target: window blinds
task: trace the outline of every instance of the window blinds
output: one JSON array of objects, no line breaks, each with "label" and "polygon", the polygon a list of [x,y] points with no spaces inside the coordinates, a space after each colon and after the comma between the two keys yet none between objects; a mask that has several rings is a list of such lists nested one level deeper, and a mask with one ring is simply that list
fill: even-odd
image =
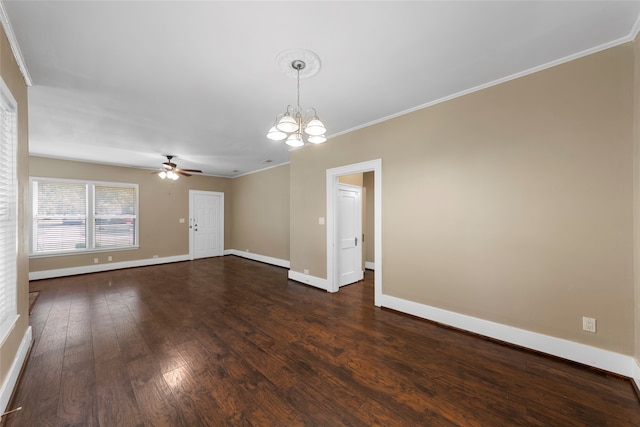
[{"label": "window blinds", "polygon": [[82,183],[36,181],[34,185],[34,197],[36,201],[34,208],[35,248],[36,252],[66,251],[75,249],[86,248],[87,240],[86,220],[87,216],[87,185]]},{"label": "window blinds", "polygon": [[94,198],[95,244],[96,248],[121,247],[133,246],[135,244],[136,206],[136,192],[134,187],[118,187],[100,186],[96,185],[94,192]]},{"label": "window blinds", "polygon": [[138,188],[137,184],[114,184],[72,180],[58,180],[46,178],[31,178],[32,194],[33,229],[31,247],[31,254],[48,254],[110,249],[125,249],[137,246],[137,213],[138,201],[137,196]]}]

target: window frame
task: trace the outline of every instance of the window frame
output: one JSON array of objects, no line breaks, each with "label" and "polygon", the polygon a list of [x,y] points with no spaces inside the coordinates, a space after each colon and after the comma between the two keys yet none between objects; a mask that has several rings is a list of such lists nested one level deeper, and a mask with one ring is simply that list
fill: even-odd
[{"label": "window frame", "polygon": [[[0,245],[2,265],[2,275],[0,294],[0,342],[4,342],[15,326],[20,316],[17,310],[18,262],[20,248],[18,243],[19,239],[19,228],[20,224],[19,209],[20,197],[19,193],[18,160],[19,143],[18,136],[18,104],[4,81],[0,76],[0,153],[6,149],[10,158],[4,157],[5,170],[10,170],[6,187],[8,196],[7,223],[6,229],[2,225],[3,231],[8,231],[9,236],[3,234],[4,238]],[[9,127],[6,135],[3,130],[5,126]],[[1,184],[5,188],[5,182]],[[3,136],[8,136],[6,140]]]},{"label": "window frame", "polygon": [[[140,226],[139,203],[139,185],[135,183],[112,182],[102,181],[70,179],[64,178],[40,177],[33,176],[29,178],[30,201],[29,205],[30,209],[30,217],[29,258],[35,258],[56,256],[75,255],[88,253],[111,252],[134,250],[139,249],[139,230]],[[68,183],[73,184],[80,184],[86,186],[86,247],[73,249],[49,251],[35,251],[34,245],[37,229],[37,224],[35,220],[34,191],[34,182]],[[102,187],[114,187],[133,188],[135,191],[135,214],[130,216],[134,218],[135,223],[134,230],[134,244],[130,246],[115,246],[99,248],[95,247],[96,226],[95,225],[97,217],[103,217],[103,215],[96,216],[95,211],[95,186]]]}]

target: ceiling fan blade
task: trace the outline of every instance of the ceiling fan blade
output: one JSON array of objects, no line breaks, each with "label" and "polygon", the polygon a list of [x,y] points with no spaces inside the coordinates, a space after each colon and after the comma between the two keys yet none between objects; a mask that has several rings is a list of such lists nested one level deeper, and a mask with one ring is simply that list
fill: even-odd
[{"label": "ceiling fan blade", "polygon": [[200,170],[192,169],[179,169],[176,164],[172,162],[173,155],[166,155],[167,161],[163,162],[162,165],[164,169],[163,171],[154,172],[155,174],[159,174],[163,172],[167,173],[172,172],[176,173],[176,174],[188,177],[191,176],[190,172],[197,173],[204,173]]}]

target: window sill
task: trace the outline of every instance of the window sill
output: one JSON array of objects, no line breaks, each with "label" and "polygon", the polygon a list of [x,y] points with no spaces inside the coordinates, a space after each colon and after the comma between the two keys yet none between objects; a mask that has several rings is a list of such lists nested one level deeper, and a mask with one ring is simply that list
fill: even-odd
[{"label": "window sill", "polygon": [[39,253],[35,253],[29,254],[29,259],[43,258],[65,256],[73,256],[85,254],[89,254],[111,252],[117,252],[134,250],[138,250],[140,246],[130,246],[132,247],[120,248],[91,249],[78,250],[66,251],[53,252]]}]

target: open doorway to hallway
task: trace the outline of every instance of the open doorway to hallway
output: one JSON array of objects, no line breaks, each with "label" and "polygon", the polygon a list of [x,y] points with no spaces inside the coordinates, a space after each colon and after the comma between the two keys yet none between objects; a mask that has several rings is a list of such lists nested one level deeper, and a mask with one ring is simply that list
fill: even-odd
[{"label": "open doorway to hallway", "polygon": [[373,196],[373,217],[367,220],[373,222],[373,231],[371,231],[373,243],[373,265],[375,269],[374,278],[374,304],[380,306],[379,301],[382,294],[382,241],[381,237],[382,223],[381,219],[382,195],[382,163],[381,159],[369,161],[340,167],[327,170],[326,182],[327,196],[327,283],[327,291],[332,292],[337,292],[340,286],[340,267],[339,206],[337,202],[338,198],[341,177],[357,174],[361,174],[364,181],[364,174],[371,173],[369,177],[372,184],[373,190],[368,197]]}]

